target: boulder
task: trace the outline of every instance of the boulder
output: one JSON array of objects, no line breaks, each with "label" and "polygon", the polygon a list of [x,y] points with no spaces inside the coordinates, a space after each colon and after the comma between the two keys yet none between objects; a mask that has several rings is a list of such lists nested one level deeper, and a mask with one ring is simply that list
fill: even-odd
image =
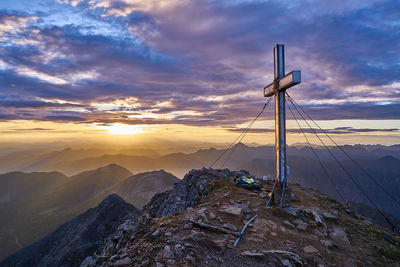
[{"label": "boulder", "polygon": [[174,250],[168,245],[167,244],[164,248],[163,257],[167,259],[174,259]]},{"label": "boulder", "polygon": [[242,208],[235,205],[234,205],[227,204],[223,205],[217,210],[231,216],[240,217],[242,217],[244,213],[244,212]]},{"label": "boulder", "polygon": [[306,254],[307,253],[317,253],[318,251],[316,248],[310,245],[306,246],[303,248],[303,250]]},{"label": "boulder", "polygon": [[350,243],[350,242],[345,231],[341,228],[339,227],[335,227],[330,231],[329,235],[333,240],[338,242],[341,243],[349,245]]}]

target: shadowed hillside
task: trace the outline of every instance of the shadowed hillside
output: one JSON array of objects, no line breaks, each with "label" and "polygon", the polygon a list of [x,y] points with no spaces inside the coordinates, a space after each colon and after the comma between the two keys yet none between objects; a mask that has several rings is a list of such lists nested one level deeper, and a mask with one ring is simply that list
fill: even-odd
[{"label": "shadowed hillside", "polygon": [[61,226],[54,232],[37,242],[29,246],[18,251],[0,263],[0,266],[78,266],[86,256],[94,253],[103,239],[113,233],[118,225],[128,216],[137,216],[140,211],[133,206],[127,203],[120,197],[116,195],[111,195],[105,199],[95,208],[89,210]]},{"label": "shadowed hillside", "polygon": [[131,172],[115,163],[95,170],[87,171],[71,177],[67,177],[59,173],[12,173],[0,175],[0,182],[2,193],[0,228],[0,258],[5,256],[19,248],[39,239],[57,228],[61,224],[92,207],[96,206],[108,195],[117,192],[135,206],[140,207],[149,201],[154,194],[164,191],[179,180],[172,175],[163,171],[156,171],[149,173],[144,173],[132,176]]}]

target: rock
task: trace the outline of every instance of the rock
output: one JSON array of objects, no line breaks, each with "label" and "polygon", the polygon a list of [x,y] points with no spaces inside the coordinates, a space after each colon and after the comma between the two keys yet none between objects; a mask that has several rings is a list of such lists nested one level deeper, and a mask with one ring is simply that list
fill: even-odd
[{"label": "rock", "polygon": [[334,247],[334,243],[330,240],[320,240],[323,245],[328,248],[332,248]]},{"label": "rock", "polygon": [[288,261],[295,266],[303,266],[304,264],[301,258],[296,254],[295,253],[281,250],[263,250],[265,251],[261,251],[266,255],[270,255],[274,257],[278,260],[285,266],[293,266],[289,264],[286,262]]},{"label": "rock", "polygon": [[247,205],[245,204],[239,204],[239,206],[242,210],[244,214],[247,214],[251,212],[251,211]]},{"label": "rock", "polygon": [[167,259],[174,259],[174,252],[172,248],[171,250],[171,247],[167,245],[164,248],[163,257]]},{"label": "rock", "polygon": [[134,226],[130,224],[128,223],[130,222],[126,222],[122,224],[118,227],[118,231],[127,232],[129,232],[133,230],[134,228]]},{"label": "rock", "polygon": [[172,235],[172,233],[171,232],[167,232],[163,235],[165,235],[165,237],[171,237]]},{"label": "rock", "polygon": [[339,227],[335,227],[330,231],[329,235],[332,239],[338,242],[340,242],[349,245],[350,243],[350,242],[345,231],[341,228]]},{"label": "rock", "polygon": [[250,236],[251,237],[246,237],[247,240],[253,242],[264,242],[264,239],[258,237],[254,237]]},{"label": "rock", "polygon": [[196,212],[198,215],[205,214],[205,211],[208,209],[206,208],[202,208],[196,211]]},{"label": "rock", "polygon": [[217,210],[224,213],[228,215],[235,216],[235,217],[237,216],[242,217],[243,215],[243,209],[234,205],[225,204],[219,209]]},{"label": "rock", "polygon": [[242,256],[246,256],[258,258],[263,258],[264,256],[264,254],[260,252],[253,252],[249,251],[245,251],[241,253]]},{"label": "rock", "polygon": [[283,224],[284,224],[289,227],[291,228],[295,228],[295,226],[291,223],[289,221],[285,220],[284,222],[283,220]]},{"label": "rock", "polygon": [[185,258],[188,262],[194,265],[196,262],[195,258],[189,255],[188,254]]},{"label": "rock", "polygon": [[193,228],[193,224],[191,223],[187,223],[182,227],[186,230],[189,230]]},{"label": "rock", "polygon": [[111,237],[111,240],[116,243],[117,243],[120,238],[118,235],[115,235]]},{"label": "rock", "polygon": [[336,221],[338,219],[338,215],[337,213],[333,213],[325,212],[321,214],[323,215],[321,216],[323,216],[325,220],[330,221]]},{"label": "rock", "polygon": [[291,192],[290,196],[292,201],[298,201],[299,199],[299,197],[292,192]]},{"label": "rock", "polygon": [[317,253],[318,251],[316,248],[310,245],[309,245],[305,247],[304,246],[303,251],[306,253]]},{"label": "rock", "polygon": [[215,249],[219,251],[224,251],[226,248],[226,241],[224,240],[217,240],[206,238],[205,237],[198,240],[199,243],[203,243],[205,246],[210,248],[211,249]]},{"label": "rock", "polygon": [[292,207],[286,207],[281,210],[288,214],[294,217],[295,217],[299,216],[297,215],[297,211]]},{"label": "rock", "polygon": [[176,266],[176,263],[174,259],[167,259],[166,262],[167,262],[167,266]]},{"label": "rock", "polygon": [[206,195],[213,190],[212,183],[214,181],[224,179],[228,176],[221,172],[204,168],[200,170],[192,170],[178,183],[174,185],[172,190],[168,190],[155,195],[149,203],[142,208],[143,212],[148,214],[152,217],[158,218],[174,214],[190,207],[202,196]]},{"label": "rock", "polygon": [[238,231],[237,227],[229,223],[225,223],[223,226],[223,228],[225,228],[236,232],[237,231]]},{"label": "rock", "polygon": [[161,231],[160,227],[159,229],[155,230],[151,235],[153,238],[157,238],[159,235],[160,237]]},{"label": "rock", "polygon": [[285,259],[280,259],[281,262],[283,266],[288,267],[293,267],[293,266],[289,260]]},{"label": "rock", "polygon": [[208,218],[212,220],[214,220],[216,217],[215,213],[211,212],[213,211],[208,211]]},{"label": "rock", "polygon": [[224,197],[228,197],[231,193],[229,192],[230,191],[226,192],[222,194]]},{"label": "rock", "polygon": [[345,209],[345,212],[349,214],[355,213],[353,211],[349,209]]},{"label": "rock", "polygon": [[121,259],[114,262],[114,266],[120,266],[129,265],[131,263],[131,259],[127,257],[122,259]]},{"label": "rock", "polygon": [[[265,220],[264,223],[273,229],[277,229],[277,224],[271,220]],[[257,218],[256,221],[258,220]],[[259,221],[261,221],[260,219]]]},{"label": "rock", "polygon": [[295,223],[296,227],[296,229],[303,231],[306,231],[308,227],[308,224],[303,221],[299,219],[297,219],[293,221]]},{"label": "rock", "polygon": [[176,258],[182,258],[183,256],[184,251],[184,247],[182,245],[178,244],[174,246],[174,254]]},{"label": "rock", "polygon": [[310,209],[306,209],[302,211],[304,211],[304,212],[312,215],[315,222],[319,225],[324,225],[324,222],[322,216],[315,210]]},{"label": "rock", "polygon": [[111,256],[109,260],[113,262],[117,260],[119,257],[118,255],[114,255],[112,256]]},{"label": "rock", "polygon": [[94,266],[96,262],[93,258],[92,256],[87,256],[89,257],[86,257],[82,263],[81,262],[80,267],[89,267]]}]

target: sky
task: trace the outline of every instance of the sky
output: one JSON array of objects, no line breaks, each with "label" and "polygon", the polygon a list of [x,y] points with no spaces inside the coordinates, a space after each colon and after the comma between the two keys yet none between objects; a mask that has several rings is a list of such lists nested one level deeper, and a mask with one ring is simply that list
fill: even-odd
[{"label": "sky", "polygon": [[[288,93],[308,114],[340,143],[389,144],[400,143],[400,1],[362,0],[337,1],[311,0],[294,1],[238,0],[222,1],[206,0],[16,0],[11,1],[1,0],[0,5],[0,139],[4,142],[40,142],[59,140],[100,140],[143,141],[158,138],[180,141],[231,143],[259,112],[267,100],[263,95],[263,87],[273,81],[273,48],[275,44],[285,44],[286,71],[302,70],[302,83],[289,89]],[[267,144],[274,143],[273,99],[246,137],[246,141]],[[288,143],[305,142],[292,115],[287,111]]]}]

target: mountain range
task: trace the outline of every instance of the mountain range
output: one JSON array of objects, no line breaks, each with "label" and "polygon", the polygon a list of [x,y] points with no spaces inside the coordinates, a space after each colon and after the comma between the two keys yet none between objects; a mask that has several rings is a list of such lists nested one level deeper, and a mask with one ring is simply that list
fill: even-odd
[{"label": "mountain range", "polygon": [[[119,153],[112,153],[108,150],[92,149],[76,149],[66,148],[61,150],[49,152],[48,151],[34,150],[14,152],[0,157],[0,173],[5,173],[13,171],[34,172],[45,172],[58,171],[69,176],[108,165],[114,163],[126,168],[134,173],[152,171],[158,169],[163,169],[173,174],[178,177],[182,177],[191,169],[210,165],[224,151],[220,149],[200,149],[193,153],[172,153],[164,155],[160,155],[156,152],[152,150],[134,149],[135,148],[115,150]],[[236,147],[234,153],[227,152],[214,166],[220,168],[228,155],[232,154],[224,167],[237,168],[255,159],[274,160],[275,158],[274,146],[247,146],[240,142]],[[341,147],[356,160],[372,160],[389,156],[400,159],[400,145],[385,146],[381,145],[346,145]],[[288,146],[287,150],[288,158],[295,157],[308,157],[314,160],[314,156],[309,147],[300,145]],[[332,160],[332,158],[326,150],[321,147],[315,147],[320,159],[324,161]],[[348,160],[348,158],[336,147],[329,147],[339,160]]]},{"label": "mountain range", "polygon": [[279,208],[278,203],[271,203],[270,207],[266,209],[265,204],[273,187],[273,182],[256,179],[261,187],[249,190],[238,186],[233,178],[250,174],[246,171],[204,169],[191,171],[171,189],[157,194],[140,211],[132,206],[116,195],[110,195],[97,207],[89,210],[64,224],[48,236],[16,252],[0,262],[0,266],[80,266],[84,267],[101,266],[335,266],[397,266],[400,259],[400,238],[388,230],[380,227],[364,217],[350,210],[340,203],[323,195],[317,191],[292,184],[290,207]]},{"label": "mountain range", "polygon": [[[209,149],[201,149],[193,153],[173,153],[160,156],[150,150],[143,152],[147,155],[105,154],[103,150],[89,149],[66,149],[51,152],[36,150],[25,153],[15,151],[9,156],[1,156],[0,171],[13,170],[0,176],[0,212],[5,215],[0,217],[0,259],[19,248],[37,240],[54,230],[63,223],[97,205],[111,193],[116,193],[138,208],[146,204],[154,194],[166,190],[179,181],[174,175],[181,177],[190,170],[210,165],[225,150]],[[387,213],[397,225],[400,219],[400,208],[387,193],[399,201],[398,193],[400,189],[400,146],[375,146],[358,145],[342,147],[363,168],[376,180],[372,180],[351,161],[336,148],[331,148],[347,171],[382,211]],[[319,147],[314,147],[330,177],[328,177],[308,146],[297,145],[288,147],[289,182],[317,189],[332,198],[351,203],[353,208],[363,215],[372,217],[382,225],[388,226],[378,212],[360,190],[328,153]],[[246,169],[258,177],[267,175],[269,179],[274,178],[275,168],[274,148],[270,146],[249,147],[239,142],[233,153],[227,152],[214,166],[221,167],[230,154],[229,159],[223,167],[239,170]],[[136,151],[131,148],[126,151]],[[15,164],[20,159],[21,164]],[[32,173],[21,172],[24,170]]]},{"label": "mountain range", "polygon": [[2,215],[0,219],[0,258],[5,256],[19,248],[39,239],[53,231],[61,224],[91,208],[96,206],[106,197],[112,193],[117,193],[133,205],[140,208],[150,200],[153,195],[169,188],[175,183],[179,182],[178,178],[162,170],[148,173],[141,173],[134,175],[128,170],[115,164],[110,165],[68,177],[58,172],[36,172],[32,173],[14,172],[0,175],[0,210]]}]

